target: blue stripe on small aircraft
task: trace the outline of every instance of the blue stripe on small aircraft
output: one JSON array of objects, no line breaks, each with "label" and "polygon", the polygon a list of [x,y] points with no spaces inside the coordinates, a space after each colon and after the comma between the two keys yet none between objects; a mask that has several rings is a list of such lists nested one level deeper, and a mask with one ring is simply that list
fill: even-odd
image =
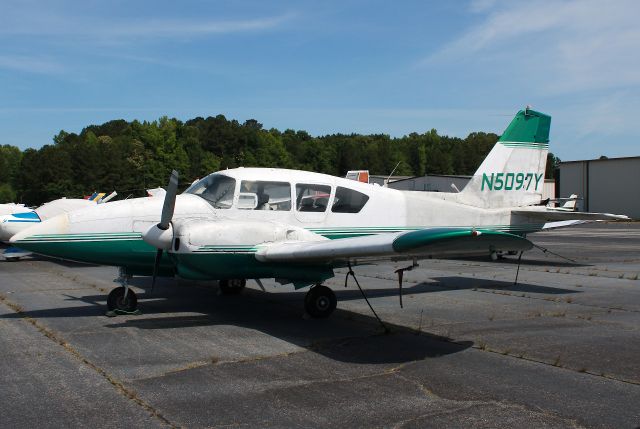
[{"label": "blue stripe on small aircraft", "polygon": [[38,221],[40,221],[40,219],[38,215],[35,211],[30,211],[32,212],[15,213],[11,216],[20,219],[34,219]]}]

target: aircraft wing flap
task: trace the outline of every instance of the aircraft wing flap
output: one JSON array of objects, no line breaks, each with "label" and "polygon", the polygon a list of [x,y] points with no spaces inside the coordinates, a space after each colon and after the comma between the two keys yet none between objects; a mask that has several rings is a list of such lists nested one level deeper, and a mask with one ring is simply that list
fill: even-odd
[{"label": "aircraft wing flap", "polygon": [[583,220],[589,220],[593,221],[600,220],[630,220],[629,216],[606,213],[601,213],[579,212],[560,210],[547,209],[545,210],[512,210],[511,214],[526,216],[538,220],[551,222],[556,221]]},{"label": "aircraft wing flap", "polygon": [[256,259],[265,262],[295,262],[348,260],[358,258],[392,259],[403,256],[425,256],[438,257],[483,252],[489,253],[494,250],[509,250],[520,251],[529,250],[533,244],[522,237],[495,231],[464,228],[427,228],[413,231],[323,241],[307,242],[303,241],[278,243],[264,247],[256,253]]}]

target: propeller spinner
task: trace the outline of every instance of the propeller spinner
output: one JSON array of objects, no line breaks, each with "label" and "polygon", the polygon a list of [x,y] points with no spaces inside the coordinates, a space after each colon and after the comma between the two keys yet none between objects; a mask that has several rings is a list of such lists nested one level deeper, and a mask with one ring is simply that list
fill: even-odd
[{"label": "propeller spinner", "polygon": [[143,240],[157,249],[153,271],[151,292],[154,288],[157,274],[163,251],[171,248],[174,233],[171,221],[174,213],[177,192],[179,173],[173,170],[169,180],[162,209],[160,222],[147,230],[142,236]]}]

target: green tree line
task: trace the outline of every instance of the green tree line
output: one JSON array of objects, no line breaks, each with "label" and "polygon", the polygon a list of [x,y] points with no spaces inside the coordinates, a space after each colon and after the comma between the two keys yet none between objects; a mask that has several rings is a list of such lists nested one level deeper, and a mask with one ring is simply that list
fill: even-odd
[{"label": "green tree line", "polygon": [[[464,139],[439,135],[435,129],[422,133],[414,133],[398,138],[383,134],[336,134],[314,137],[305,131],[266,129],[256,120],[248,120],[242,123],[219,116],[205,118],[199,117],[184,122],[166,117],[150,122],[115,120],[86,127],[78,134],[61,131],[53,138],[53,143],[38,149],[21,150],[9,145],[0,146],[0,202],[21,202],[34,206],[59,197],[82,197],[96,190],[107,192],[117,190],[121,197],[144,195],[144,189],[165,185],[172,168],[181,172],[181,184],[185,186],[213,171],[241,166],[292,168],[343,176],[348,170],[367,169],[373,174],[389,174],[400,161],[394,174],[413,176],[428,174],[449,174],[472,175],[500,136],[491,133],[473,132]],[[551,177],[558,160],[550,153],[546,177]]]}]

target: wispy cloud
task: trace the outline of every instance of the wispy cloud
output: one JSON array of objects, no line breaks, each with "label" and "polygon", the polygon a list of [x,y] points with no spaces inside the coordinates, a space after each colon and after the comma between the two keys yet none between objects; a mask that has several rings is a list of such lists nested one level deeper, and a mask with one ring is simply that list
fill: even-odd
[{"label": "wispy cloud", "polygon": [[561,2],[544,0],[521,2],[487,1],[472,2],[470,11],[485,15],[481,22],[425,59],[421,64],[430,66],[472,63],[489,57],[494,67],[515,74],[525,74],[532,77],[548,95],[570,93],[576,91],[613,88],[640,84],[640,47],[640,27],[636,21],[640,13],[640,3],[632,0],[621,0],[604,3],[597,0],[586,0]]},{"label": "wispy cloud", "polygon": [[81,106],[79,107],[0,107],[0,113],[9,113],[13,114],[18,113],[75,113],[98,112],[113,112],[117,113],[128,112],[162,112],[167,109],[156,107],[101,107]]},{"label": "wispy cloud", "polygon": [[150,38],[183,37],[198,37],[233,33],[263,31],[276,28],[292,18],[295,14],[289,13],[279,15],[241,19],[162,19],[152,18],[141,20],[98,20],[93,17],[81,17],[69,15],[30,16],[9,20],[0,20],[4,25],[0,26],[0,34],[26,36],[75,36],[100,39],[121,39],[146,37]]},{"label": "wispy cloud", "polygon": [[59,74],[65,72],[65,67],[61,64],[51,59],[42,57],[26,56],[14,55],[16,56],[6,55],[0,55],[0,69],[5,69],[31,73],[44,74]]}]

